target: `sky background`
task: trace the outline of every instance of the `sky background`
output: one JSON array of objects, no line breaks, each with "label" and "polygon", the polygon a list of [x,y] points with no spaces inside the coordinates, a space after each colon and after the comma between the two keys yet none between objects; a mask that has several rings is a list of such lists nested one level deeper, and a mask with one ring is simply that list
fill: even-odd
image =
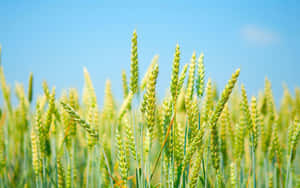
[{"label": "sky background", "polygon": [[83,85],[83,67],[87,68],[90,74],[99,99],[99,103],[103,105],[103,96],[106,79],[110,79],[115,97],[120,101],[122,99],[121,74],[123,68],[129,73],[130,67],[130,52],[132,32],[136,29],[138,34],[138,50],[141,76],[144,74],[153,56],[158,54],[160,70],[158,83],[159,87],[159,96],[163,97],[169,85],[174,51],[176,44],[180,44],[181,52],[181,66],[189,61],[194,50],[198,55],[203,51],[205,58],[206,77],[211,77],[221,90],[236,68],[241,68],[240,83],[244,83],[249,95],[256,95],[264,86],[265,76],[271,80],[275,97],[278,102],[282,94],[282,86],[285,82],[292,92],[296,86],[300,86],[300,1],[267,0],[263,1],[167,1],[104,1],[100,0],[78,1],[62,1],[58,0],[46,1],[0,1],[0,43],[2,47],[2,62],[7,81],[13,85],[17,81],[27,84],[29,73],[33,71],[35,82],[35,97],[42,92],[41,87],[42,80],[47,80],[50,86],[55,85],[59,94],[63,88],[75,87],[81,90]]}]

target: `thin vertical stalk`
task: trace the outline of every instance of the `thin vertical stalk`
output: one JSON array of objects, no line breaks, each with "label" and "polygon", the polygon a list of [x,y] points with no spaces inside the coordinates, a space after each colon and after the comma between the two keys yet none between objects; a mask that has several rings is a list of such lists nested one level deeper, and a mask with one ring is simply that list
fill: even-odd
[{"label": "thin vertical stalk", "polygon": [[1,176],[0,181],[0,187],[4,187],[3,179],[3,175],[1,171],[0,174],[0,178]]},{"label": "thin vertical stalk", "polygon": [[[183,158],[185,157],[186,153],[187,142],[188,136],[188,120],[186,117],[185,129],[184,142],[184,146],[183,151],[184,149],[184,154]],[[182,173],[182,176],[183,177],[179,178],[183,180],[180,182],[180,186],[178,187],[181,187],[181,184],[185,187],[185,169],[181,169],[182,172],[179,173]]]},{"label": "thin vertical stalk", "polygon": [[[138,151],[137,140],[138,140],[137,136],[137,132],[136,128],[137,130],[136,124],[134,120],[134,114],[133,110],[129,111],[131,112],[130,115],[131,113],[130,119],[131,121],[130,122],[132,123],[134,131],[134,136],[135,146],[135,150],[136,152],[135,153],[136,161],[135,161],[137,165],[137,167],[139,166]],[[136,179],[138,180],[140,178],[139,171],[138,169],[136,175],[137,176]]]},{"label": "thin vertical stalk", "polygon": [[[239,180],[238,177],[239,179],[238,172],[238,167],[237,169],[238,165],[239,164],[235,163],[235,176],[237,177],[237,181]],[[236,182],[236,188],[240,187],[239,186],[238,182]]]},{"label": "thin vertical stalk", "polygon": [[89,188],[89,171],[90,167],[89,169],[90,163],[90,152],[88,151],[87,165],[86,179],[86,187]]},{"label": "thin vertical stalk", "polygon": [[240,163],[240,187],[243,187],[244,185],[243,186],[244,182],[244,159],[243,157]]},{"label": "thin vertical stalk", "polygon": [[255,149],[252,145],[252,166],[253,176],[252,174],[253,178],[253,188],[256,188],[256,158],[255,153]]},{"label": "thin vertical stalk", "polygon": [[91,153],[92,154],[91,167],[91,187],[95,187],[94,185],[94,181],[95,177],[94,179],[95,171],[94,173],[95,169],[95,146],[93,146]]},{"label": "thin vertical stalk", "polygon": [[[8,125],[5,129],[4,127],[4,140],[5,148],[4,150],[6,158],[5,169],[6,173],[4,173],[4,182],[5,186],[8,186],[9,182],[8,181],[8,175],[6,175],[10,172],[7,171],[9,164],[9,151],[8,147],[9,149],[9,145],[8,138],[9,140],[8,133]],[[11,119],[10,117],[8,123],[11,123]]]},{"label": "thin vertical stalk", "polygon": [[46,164],[46,159],[44,156],[42,162],[43,167],[43,171],[42,182],[43,187],[46,187],[47,186],[46,177],[46,166],[45,168]]},{"label": "thin vertical stalk", "polygon": [[39,178],[36,174],[36,188],[39,188]]},{"label": "thin vertical stalk", "polygon": [[141,183],[142,187],[143,188],[145,184],[145,182],[143,174],[144,170],[143,165],[144,165],[143,163],[144,159],[143,152],[143,125],[141,122],[140,127],[140,133],[141,145],[140,150],[141,148],[141,181],[139,181],[143,183]]},{"label": "thin vertical stalk", "polygon": [[276,162],[275,158],[272,163],[274,163],[272,165],[273,169],[273,173],[274,175],[273,174],[274,187],[277,187],[277,166],[275,160]]},{"label": "thin vertical stalk", "polygon": [[251,156],[249,157],[251,157],[252,165],[252,172],[253,184],[253,188],[256,188],[256,149],[254,145],[253,134],[251,134],[251,142],[249,143],[252,143],[250,147],[251,152]]},{"label": "thin vertical stalk", "polygon": [[290,154],[288,160],[287,166],[286,179],[286,186],[284,187],[288,188],[290,185],[289,179],[292,179],[288,176],[290,176],[290,168],[291,164],[292,154]]},{"label": "thin vertical stalk", "polygon": [[73,137],[72,142],[72,147],[70,156],[71,168],[71,187],[74,187],[74,167],[75,159],[74,161],[75,147],[75,140]]},{"label": "thin vertical stalk", "polygon": [[264,161],[264,165],[265,175],[264,173],[265,177],[265,185],[267,188],[268,184],[268,179],[269,181],[268,174],[268,160],[266,155]]},{"label": "thin vertical stalk", "polygon": [[160,185],[164,185],[163,182],[164,172],[163,168],[164,164],[164,152],[162,155],[162,159],[160,165],[161,163],[161,172],[160,181]]},{"label": "thin vertical stalk", "polygon": [[[175,165],[174,167],[175,160],[174,162],[175,156],[175,125],[176,125],[175,123],[173,127],[172,125],[172,135],[174,135],[170,138],[172,138],[172,157],[171,162],[172,170],[171,168],[172,172],[172,180],[171,184],[173,188],[174,187],[175,177]],[[176,117],[174,117],[174,121],[176,121]]]},{"label": "thin vertical stalk", "polygon": [[[208,186],[208,171],[207,170],[208,166],[208,162],[210,149],[210,144],[208,144],[207,153],[205,163],[205,168],[204,166],[206,174],[205,179],[205,188],[209,187]],[[210,143],[210,137],[209,136],[208,140],[209,138],[208,143]]]},{"label": "thin vertical stalk", "polygon": [[53,154],[55,169],[54,168],[55,174],[55,186],[58,187],[58,176],[57,165],[57,161],[56,163],[57,159],[57,155],[55,154],[57,154],[56,143],[56,137],[54,137],[53,142],[53,152],[54,150]]},{"label": "thin vertical stalk", "polygon": [[[108,172],[111,176],[111,172],[108,159],[105,152],[104,147],[102,147],[102,150],[106,164],[107,166]],[[111,187],[113,188],[114,186],[112,177],[110,177]]]}]

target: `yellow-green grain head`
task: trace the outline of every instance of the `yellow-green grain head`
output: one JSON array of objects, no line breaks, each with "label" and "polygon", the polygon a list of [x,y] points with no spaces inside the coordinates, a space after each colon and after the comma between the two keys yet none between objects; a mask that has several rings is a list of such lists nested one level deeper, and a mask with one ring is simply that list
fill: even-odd
[{"label": "yellow-green grain head", "polygon": [[33,73],[30,73],[29,79],[28,90],[28,100],[31,104],[33,97]]},{"label": "yellow-green grain head", "polygon": [[178,89],[177,91],[178,83],[178,78],[180,62],[180,49],[178,43],[176,46],[174,57],[172,68],[172,72],[171,79],[170,88],[171,94],[173,99],[176,100],[178,93],[177,94]]},{"label": "yellow-green grain head", "polygon": [[198,59],[198,73],[196,83],[197,93],[198,97],[202,97],[204,92],[204,79],[205,75],[204,62],[204,55],[205,54],[201,53],[199,58]]},{"label": "yellow-green grain head", "polygon": [[137,40],[137,36],[136,29],[133,33],[132,39],[131,42],[132,42],[131,47],[131,63],[130,74],[131,72],[130,79],[130,89],[133,93],[137,93],[138,91],[139,76],[138,63],[138,57]]}]

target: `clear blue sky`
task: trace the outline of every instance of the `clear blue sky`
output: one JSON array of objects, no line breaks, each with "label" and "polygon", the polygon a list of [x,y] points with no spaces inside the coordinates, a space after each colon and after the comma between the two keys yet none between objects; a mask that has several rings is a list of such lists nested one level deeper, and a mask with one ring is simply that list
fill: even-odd
[{"label": "clear blue sky", "polygon": [[255,94],[263,88],[265,75],[272,81],[275,96],[278,100],[282,95],[282,83],[286,82],[291,90],[296,86],[300,86],[300,1],[269,0],[265,1],[158,1],[104,1],[100,0],[80,1],[11,1],[0,1],[0,41],[3,50],[2,61],[8,82],[12,84],[18,81],[27,83],[29,73],[33,71],[35,78],[35,90],[41,93],[41,84],[44,79],[48,81],[49,85],[55,85],[60,93],[62,88],[74,87],[81,89],[83,85],[83,66],[87,67],[89,71],[101,104],[103,103],[104,84],[107,78],[111,79],[115,96],[120,100],[122,96],[121,83],[121,70],[125,69],[129,74],[130,60],[130,41],[132,32],[135,28],[138,33],[138,47],[140,66],[140,73],[144,73],[150,61],[155,54],[159,54],[160,58],[159,92],[162,98],[170,81],[171,67],[175,45],[179,43],[182,53],[182,64],[188,62],[194,50],[199,54],[204,52],[207,76],[211,77],[222,89],[233,71],[237,68],[241,68],[240,82],[244,83],[250,95]]}]

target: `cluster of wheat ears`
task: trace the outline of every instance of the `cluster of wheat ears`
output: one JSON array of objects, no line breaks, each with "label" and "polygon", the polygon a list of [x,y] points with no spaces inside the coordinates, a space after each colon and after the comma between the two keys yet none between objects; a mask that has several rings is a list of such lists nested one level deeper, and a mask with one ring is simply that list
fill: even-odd
[{"label": "cluster of wheat ears", "polygon": [[240,71],[239,69],[234,72],[220,95],[211,80],[205,78],[204,61],[203,53],[198,57],[193,53],[190,63],[180,67],[180,49],[177,44],[174,55],[169,92],[159,104],[156,92],[156,84],[159,71],[158,56],[154,57],[146,73],[140,82],[139,77],[137,42],[137,35],[134,31],[132,39],[130,75],[128,82],[126,72],[122,71],[123,101],[119,106],[112,95],[110,80],[106,82],[104,102],[103,108],[99,108],[95,91],[88,71],[84,69],[84,88],[81,101],[77,89],[66,89],[59,98],[55,95],[55,87],[49,88],[46,82],[43,82],[43,93],[33,102],[33,76],[30,74],[27,94],[22,84],[16,84],[15,93],[18,100],[18,105],[12,105],[10,86],[5,82],[2,64],[0,68],[1,89],[3,96],[3,107],[0,114],[0,187],[150,187],[300,187],[300,169],[295,168],[300,164],[296,154],[300,133],[300,89],[296,89],[294,96],[284,87],[284,95],[279,107],[276,108],[270,83],[266,78],[264,91],[249,100],[244,86],[236,87]]}]

